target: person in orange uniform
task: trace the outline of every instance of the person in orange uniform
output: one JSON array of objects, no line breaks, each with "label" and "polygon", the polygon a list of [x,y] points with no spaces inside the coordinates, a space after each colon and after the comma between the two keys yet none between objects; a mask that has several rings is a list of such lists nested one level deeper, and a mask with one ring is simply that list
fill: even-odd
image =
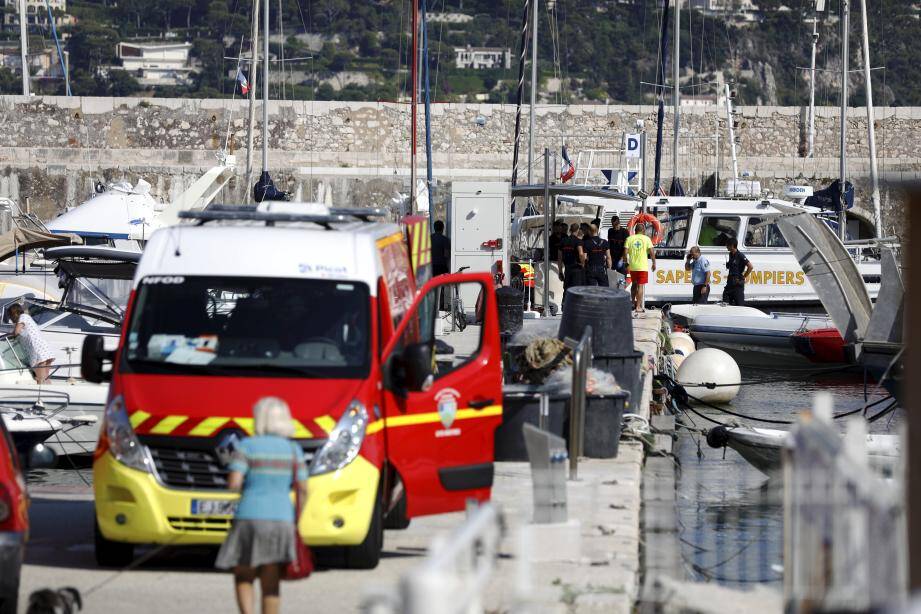
[{"label": "person in orange uniform", "polygon": [[645,225],[642,221],[634,226],[634,234],[630,235],[625,242],[623,256],[627,263],[631,281],[631,292],[635,313],[645,313],[644,300],[644,294],[645,286],[648,282],[649,260],[651,259],[651,270],[656,271],[655,249],[651,240],[645,233]]}]

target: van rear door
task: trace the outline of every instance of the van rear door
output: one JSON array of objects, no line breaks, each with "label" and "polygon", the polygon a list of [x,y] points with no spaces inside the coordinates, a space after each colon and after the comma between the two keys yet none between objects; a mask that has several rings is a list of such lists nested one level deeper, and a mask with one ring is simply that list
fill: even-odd
[{"label": "van rear door", "polygon": [[[491,275],[480,273],[443,275],[427,283],[384,351],[385,387],[383,394],[383,420],[389,460],[402,477],[407,497],[407,517],[463,510],[467,499],[488,500],[493,480],[493,433],[501,421],[502,373],[497,311]],[[464,331],[442,337],[451,347],[435,352],[436,322],[443,307],[452,305],[454,298],[472,290],[475,296],[482,291],[485,304],[483,323],[471,323]],[[445,327],[452,327],[449,317]]]}]

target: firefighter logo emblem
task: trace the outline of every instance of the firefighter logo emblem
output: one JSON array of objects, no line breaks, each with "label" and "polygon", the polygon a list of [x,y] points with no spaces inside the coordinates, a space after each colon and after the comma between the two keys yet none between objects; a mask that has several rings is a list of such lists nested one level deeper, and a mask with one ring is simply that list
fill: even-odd
[{"label": "firefighter logo emblem", "polygon": [[450,428],[454,421],[457,413],[457,400],[460,396],[459,392],[451,388],[446,388],[438,393],[435,397],[439,417],[442,424],[446,429]]}]

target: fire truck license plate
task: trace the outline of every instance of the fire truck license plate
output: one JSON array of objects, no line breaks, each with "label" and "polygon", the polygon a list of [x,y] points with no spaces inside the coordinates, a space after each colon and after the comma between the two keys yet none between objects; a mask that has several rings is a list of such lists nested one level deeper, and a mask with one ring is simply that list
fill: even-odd
[{"label": "fire truck license plate", "polygon": [[191,502],[191,515],[205,515],[228,516],[234,515],[237,505],[237,501],[220,500],[194,499]]}]

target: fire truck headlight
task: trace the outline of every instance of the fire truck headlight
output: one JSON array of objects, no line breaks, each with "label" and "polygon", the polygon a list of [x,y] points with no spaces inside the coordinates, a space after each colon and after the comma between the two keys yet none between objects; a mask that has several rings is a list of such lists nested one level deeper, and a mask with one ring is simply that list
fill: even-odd
[{"label": "fire truck headlight", "polygon": [[359,452],[365,435],[368,422],[368,414],[366,408],[356,400],[351,402],[347,409],[330,434],[326,443],[322,446],[313,459],[310,468],[310,475],[318,475],[341,469],[353,461]]},{"label": "fire truck headlight", "polygon": [[151,472],[151,462],[145,446],[141,444],[135,433],[130,421],[121,396],[115,396],[107,406],[105,412],[105,433],[110,451],[117,460],[126,466],[146,472]]}]

